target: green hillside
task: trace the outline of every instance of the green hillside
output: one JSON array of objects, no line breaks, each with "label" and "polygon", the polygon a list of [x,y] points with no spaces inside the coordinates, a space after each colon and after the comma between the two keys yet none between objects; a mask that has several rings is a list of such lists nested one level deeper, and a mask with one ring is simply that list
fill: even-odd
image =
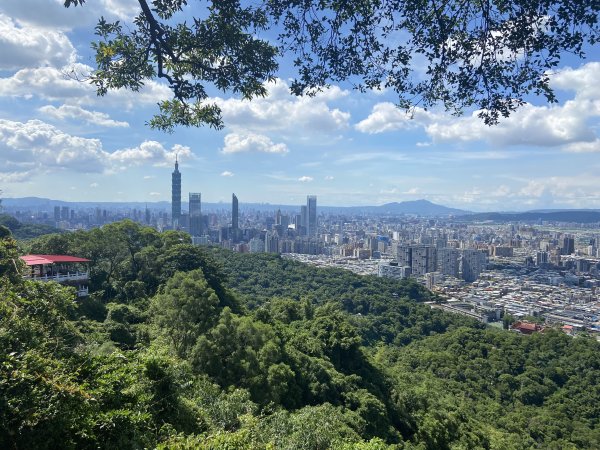
[{"label": "green hillside", "polygon": [[84,232],[44,236],[24,244],[33,253],[67,253],[91,259],[90,297],[74,300],[73,290],[55,284],[24,281],[15,271],[17,243],[5,233],[0,242],[0,448],[213,449],[446,449],[599,448],[600,350],[596,340],[583,337],[574,339],[555,331],[526,338],[500,330],[487,330],[471,320],[432,309],[422,302],[435,299],[430,292],[410,280],[401,282],[360,276],[344,270],[315,268],[267,254],[249,255],[192,246],[187,235],[176,232],[160,233],[127,221]]}]

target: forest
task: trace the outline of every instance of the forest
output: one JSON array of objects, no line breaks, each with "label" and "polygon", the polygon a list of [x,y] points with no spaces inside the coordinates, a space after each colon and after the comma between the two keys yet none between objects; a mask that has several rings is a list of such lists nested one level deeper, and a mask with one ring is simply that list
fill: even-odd
[{"label": "forest", "polygon": [[[488,327],[467,318],[433,309],[426,302],[442,301],[413,280],[397,281],[357,275],[341,269],[316,268],[269,254],[239,254],[215,247],[193,246],[188,235],[174,230],[161,233],[127,220],[87,231],[46,235],[18,242],[7,228],[0,226],[0,449],[319,449],[368,450],[401,449],[600,449],[600,347],[594,338],[583,336],[572,338],[556,329],[528,337]],[[32,282],[22,278],[19,254],[70,254],[90,259],[90,296],[76,299],[73,289],[51,282]]]}]

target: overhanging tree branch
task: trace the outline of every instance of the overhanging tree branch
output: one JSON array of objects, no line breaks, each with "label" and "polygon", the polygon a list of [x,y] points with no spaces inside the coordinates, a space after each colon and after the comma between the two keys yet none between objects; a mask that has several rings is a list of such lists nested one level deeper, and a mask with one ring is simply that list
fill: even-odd
[{"label": "overhanging tree branch", "polygon": [[[101,96],[111,89],[125,88],[137,90],[154,78],[167,80],[174,98],[159,104],[160,113],[149,122],[151,126],[170,132],[176,125],[195,126],[206,124],[218,128],[222,126],[220,111],[215,105],[207,104],[206,86],[240,94],[247,99],[266,94],[265,82],[273,80],[278,67],[277,58],[282,53],[295,54],[296,77],[290,87],[295,95],[313,94],[329,84],[345,81],[360,89],[391,88],[397,92],[399,106],[409,109],[417,105],[427,108],[440,104],[456,114],[468,107],[477,107],[485,123],[493,124],[522,105],[529,94],[540,95],[550,102],[556,99],[549,84],[548,72],[558,65],[563,54],[568,53],[584,58],[586,47],[596,45],[600,38],[599,19],[600,1],[584,2],[577,0],[443,0],[432,2],[421,0],[358,0],[354,2],[334,2],[314,0],[266,0],[257,5],[234,0],[196,1],[205,8],[201,18],[194,18],[192,24],[173,22],[173,16],[187,4],[187,0],[138,0],[141,10],[132,31],[125,31],[118,22],[108,23],[102,18],[96,28],[100,41],[95,43],[97,68],[92,78]],[[267,28],[279,35],[277,45],[259,37]],[[424,58],[427,76],[423,77],[414,68]],[[65,6],[82,5],[85,0],[65,0]]]}]

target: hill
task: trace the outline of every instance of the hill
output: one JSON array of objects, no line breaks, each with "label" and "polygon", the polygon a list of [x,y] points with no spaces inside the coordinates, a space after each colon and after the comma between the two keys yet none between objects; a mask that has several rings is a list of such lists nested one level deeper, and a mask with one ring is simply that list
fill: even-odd
[{"label": "hill", "polygon": [[588,223],[593,223],[600,222],[600,211],[590,210],[555,210],[550,212],[533,211],[518,213],[499,213],[495,212],[489,213],[481,213],[462,216],[457,218],[457,220],[468,222],[481,222],[488,221],[500,223],[517,222],[527,222],[531,223],[548,222]]},{"label": "hill", "polygon": [[[416,200],[414,201],[395,202],[377,206],[330,206],[318,205],[319,213],[347,214],[392,215],[443,216],[469,214],[469,211],[452,208],[436,204],[426,200]],[[26,197],[22,198],[3,198],[3,206],[9,210],[17,208],[51,211],[55,206],[68,206],[72,208],[106,208],[117,209],[121,208],[132,209],[143,209],[147,207],[150,209],[169,210],[171,206],[169,202],[164,201],[160,202],[71,202],[34,197]],[[300,205],[271,204],[266,203],[240,203],[241,210],[274,211],[281,210],[285,212],[299,211]],[[229,203],[218,203],[202,202],[202,211],[213,211],[226,210],[231,207]],[[187,202],[182,202],[183,209],[187,209]]]},{"label": "hill", "polygon": [[600,344],[586,335],[574,339],[555,329],[527,337],[485,327],[478,322],[429,307],[435,296],[413,280],[386,280],[335,269],[314,267],[268,254],[235,254],[223,249],[192,246],[186,234],[172,231],[162,233],[125,220],[92,230],[45,236],[25,244],[32,253],[63,252],[90,258],[90,297],[75,299],[74,291],[58,284],[24,280],[16,271],[19,260],[15,241],[6,235],[0,238],[0,385],[0,448],[136,449],[353,450],[600,448]]}]

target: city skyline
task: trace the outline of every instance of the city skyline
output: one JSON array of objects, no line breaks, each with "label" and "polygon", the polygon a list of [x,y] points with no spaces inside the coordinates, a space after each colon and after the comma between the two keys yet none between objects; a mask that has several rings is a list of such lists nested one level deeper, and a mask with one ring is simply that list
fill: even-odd
[{"label": "city skyline", "polygon": [[546,208],[600,208],[600,187],[597,182],[600,114],[600,54],[597,48],[588,48],[585,62],[567,57],[550,77],[558,102],[551,106],[534,97],[516,113],[492,127],[485,126],[473,110],[457,118],[437,108],[414,110],[410,116],[394,106],[398,98],[390,91],[357,92],[348,84],[334,85],[314,97],[296,97],[289,94],[291,63],[282,60],[280,78],[266,86],[268,96],[250,101],[212,89],[209,99],[222,108],[225,129],[218,131],[208,128],[177,128],[172,135],[151,130],[144,124],[156,111],[156,103],[171,95],[166,85],[153,81],[138,93],[119,91],[98,98],[93,86],[70,77],[68,73],[87,74],[94,63],[90,43],[95,23],[100,14],[129,23],[137,10],[137,2],[102,0],[82,8],[64,9],[60,0],[27,0],[0,4],[0,42],[4,48],[0,71],[0,188],[4,197],[53,197],[68,201],[170,201],[170,186],[163,175],[179,155],[179,164],[189,173],[181,192],[202,192],[206,202],[228,202],[230,192],[243,192],[245,203],[301,204],[308,191],[319,196],[320,204],[346,206],[374,205],[420,199],[472,211],[523,210]]}]

